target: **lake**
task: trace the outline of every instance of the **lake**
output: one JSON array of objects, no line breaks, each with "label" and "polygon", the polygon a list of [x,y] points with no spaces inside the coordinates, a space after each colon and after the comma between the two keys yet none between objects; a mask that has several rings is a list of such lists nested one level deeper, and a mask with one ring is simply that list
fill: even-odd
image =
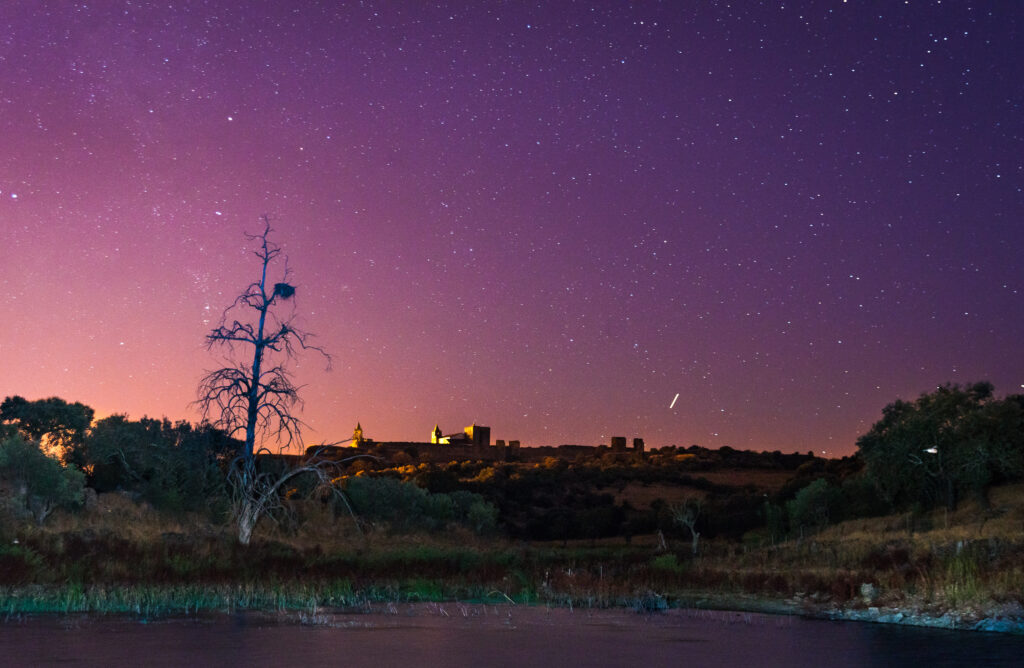
[{"label": "lake", "polygon": [[402,666],[429,667],[496,666],[521,667],[548,666],[831,666],[1019,666],[1024,655],[1024,637],[852,622],[834,622],[761,614],[714,611],[672,610],[651,614],[620,610],[574,610],[448,603],[387,606],[375,606],[370,613],[283,613],[279,616],[249,613],[145,621],[98,617],[26,617],[0,622],[0,664],[13,666],[94,665],[199,666]]}]

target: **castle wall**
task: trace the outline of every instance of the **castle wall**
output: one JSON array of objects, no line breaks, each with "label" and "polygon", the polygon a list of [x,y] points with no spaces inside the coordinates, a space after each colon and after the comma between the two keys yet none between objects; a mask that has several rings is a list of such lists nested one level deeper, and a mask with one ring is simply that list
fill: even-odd
[{"label": "castle wall", "polygon": [[330,454],[339,458],[361,454],[372,455],[390,461],[402,452],[418,463],[447,463],[451,461],[512,461],[519,451],[519,447],[485,445],[481,444],[438,444],[422,442],[379,442],[367,441],[355,447],[339,448]]}]

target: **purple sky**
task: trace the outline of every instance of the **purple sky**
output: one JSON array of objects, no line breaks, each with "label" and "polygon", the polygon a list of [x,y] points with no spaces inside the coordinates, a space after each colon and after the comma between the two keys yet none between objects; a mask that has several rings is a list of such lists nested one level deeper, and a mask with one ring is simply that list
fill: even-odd
[{"label": "purple sky", "polygon": [[1000,395],[1024,388],[1024,262],[1024,133],[1021,10],[1015,3],[921,2],[897,3],[513,2],[98,2],[8,2],[0,15],[0,395],[57,396],[90,404],[99,412],[195,419],[190,403],[200,376],[219,362],[203,349],[203,336],[259,268],[243,237],[268,213],[293,268],[300,321],[336,359],[331,373],[312,355],[300,363],[307,442],[347,439],[356,420],[377,440],[425,440],[436,421],[449,433],[473,422],[492,426],[492,437],[541,444],[608,442],[610,435],[643,436],[650,447],[674,444],[847,454],[887,403],[948,383],[991,379]]}]

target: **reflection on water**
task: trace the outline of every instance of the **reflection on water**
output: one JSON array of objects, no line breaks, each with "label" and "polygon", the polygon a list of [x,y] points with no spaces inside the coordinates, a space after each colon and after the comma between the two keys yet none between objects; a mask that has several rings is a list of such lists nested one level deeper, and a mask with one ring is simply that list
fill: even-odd
[{"label": "reflection on water", "polygon": [[340,614],[292,615],[279,618],[250,614],[146,622],[92,618],[32,618],[0,622],[0,665],[291,666],[458,666],[681,666],[910,666],[1019,665],[1024,652],[1024,637],[842,622],[829,622],[760,614],[675,610],[648,615],[619,610],[589,611],[448,603],[382,607],[368,614]]}]

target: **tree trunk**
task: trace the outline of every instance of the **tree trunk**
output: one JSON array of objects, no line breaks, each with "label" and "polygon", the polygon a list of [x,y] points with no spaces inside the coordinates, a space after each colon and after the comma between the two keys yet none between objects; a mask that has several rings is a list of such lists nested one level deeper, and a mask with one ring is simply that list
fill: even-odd
[{"label": "tree trunk", "polygon": [[946,483],[946,506],[947,510],[952,511],[956,510],[957,498],[956,489],[952,478],[947,478]]},{"label": "tree trunk", "polygon": [[259,518],[258,504],[252,498],[247,496],[244,501],[238,517],[238,535],[239,543],[243,545],[248,545],[250,541],[254,529]]}]

